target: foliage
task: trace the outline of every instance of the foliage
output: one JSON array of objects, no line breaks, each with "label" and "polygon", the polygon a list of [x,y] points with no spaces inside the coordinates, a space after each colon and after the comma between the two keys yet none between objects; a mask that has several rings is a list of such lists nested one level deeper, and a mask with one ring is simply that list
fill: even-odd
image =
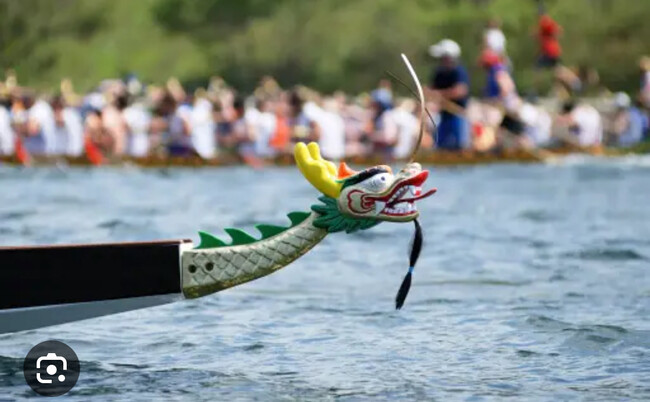
[{"label": "foliage", "polygon": [[56,2],[45,2],[37,0],[22,0],[20,1],[0,1],[0,47],[1,51],[0,66],[7,68],[19,66],[22,74],[28,76],[34,76],[50,69],[55,65],[60,49],[43,45],[51,38],[65,38],[75,40],[81,40],[96,33],[103,25],[103,3],[80,2],[73,0],[64,0]]},{"label": "foliage", "polygon": [[[186,79],[204,74],[207,69],[207,61],[203,54],[193,42],[181,36],[169,34],[155,23],[151,10],[156,0],[95,0],[91,1],[83,0],[0,0],[0,69],[15,68],[20,83],[52,91],[57,89],[60,78],[71,77],[78,90],[88,90],[102,79],[115,77],[133,71],[138,73],[147,80],[162,81],[173,75]],[[10,26],[21,26],[20,31]]]},{"label": "foliage", "polygon": [[[403,72],[399,52],[407,53],[425,78],[434,63],[426,52],[429,45],[445,37],[457,40],[463,48],[463,61],[470,69],[473,91],[479,91],[484,81],[476,62],[486,21],[491,17],[498,17],[508,38],[508,49],[520,88],[529,89],[533,83],[537,45],[533,30],[537,16],[537,5],[535,0],[244,0],[93,0],[19,0],[0,0],[0,68],[16,67],[21,81],[33,85],[54,87],[60,77],[69,76],[83,89],[102,79],[134,70],[147,80],[159,81],[174,75],[185,81],[206,82],[211,75],[220,74],[237,87],[250,90],[264,74],[272,74],[284,85],[302,83],[327,91],[338,89],[357,91],[371,89],[386,70]],[[562,41],[564,63],[571,65],[585,64],[597,68],[605,85],[611,88],[634,90],[638,85],[638,57],[650,52],[650,43],[645,40],[650,34],[650,2],[638,0],[546,0],[546,9],[565,29]]]}]

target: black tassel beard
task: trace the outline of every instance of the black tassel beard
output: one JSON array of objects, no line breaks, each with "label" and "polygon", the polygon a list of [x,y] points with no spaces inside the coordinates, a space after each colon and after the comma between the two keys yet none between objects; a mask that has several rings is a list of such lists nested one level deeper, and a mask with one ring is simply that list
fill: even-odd
[{"label": "black tassel beard", "polygon": [[422,248],[423,240],[423,236],[422,229],[417,219],[415,219],[414,222],[415,227],[415,231],[413,239],[411,244],[411,248],[409,258],[409,267],[415,267],[416,264],[421,252]]},{"label": "black tassel beard", "polygon": [[414,221],[415,227],[415,231],[413,239],[411,243],[409,258],[409,270],[404,278],[396,296],[395,302],[397,311],[403,307],[403,306],[410,289],[412,280],[412,272],[419,257],[422,248],[423,240],[422,228],[416,218]]},{"label": "black tassel beard", "polygon": [[411,286],[412,274],[411,272],[408,272],[404,278],[402,283],[397,294],[395,301],[397,310],[401,309],[409,292]]}]

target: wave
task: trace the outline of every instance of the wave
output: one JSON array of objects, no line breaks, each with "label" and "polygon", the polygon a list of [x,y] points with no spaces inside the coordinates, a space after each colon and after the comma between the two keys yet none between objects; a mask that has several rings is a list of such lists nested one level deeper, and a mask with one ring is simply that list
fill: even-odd
[{"label": "wave", "polygon": [[565,253],[564,256],[567,257],[588,260],[614,261],[637,260],[646,260],[646,257],[632,249],[622,248],[589,248],[581,251]]}]

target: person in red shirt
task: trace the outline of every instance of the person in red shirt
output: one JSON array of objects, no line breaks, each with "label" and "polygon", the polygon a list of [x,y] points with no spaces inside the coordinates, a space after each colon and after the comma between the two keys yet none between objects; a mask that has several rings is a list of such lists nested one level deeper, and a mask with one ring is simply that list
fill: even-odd
[{"label": "person in red shirt", "polygon": [[538,25],[538,37],[540,45],[540,55],[538,61],[538,66],[542,68],[555,68],[559,63],[561,55],[561,47],[558,38],[562,31],[562,27],[547,14],[542,11],[540,14]]}]

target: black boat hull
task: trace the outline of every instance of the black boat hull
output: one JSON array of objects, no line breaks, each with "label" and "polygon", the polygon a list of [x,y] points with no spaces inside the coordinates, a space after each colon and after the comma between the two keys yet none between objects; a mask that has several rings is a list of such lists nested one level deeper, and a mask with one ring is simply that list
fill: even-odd
[{"label": "black boat hull", "polygon": [[180,271],[181,253],[193,245],[188,239],[156,242],[102,244],[37,247],[12,247],[0,248],[0,333],[13,332],[69,322],[169,303],[182,298]]}]

